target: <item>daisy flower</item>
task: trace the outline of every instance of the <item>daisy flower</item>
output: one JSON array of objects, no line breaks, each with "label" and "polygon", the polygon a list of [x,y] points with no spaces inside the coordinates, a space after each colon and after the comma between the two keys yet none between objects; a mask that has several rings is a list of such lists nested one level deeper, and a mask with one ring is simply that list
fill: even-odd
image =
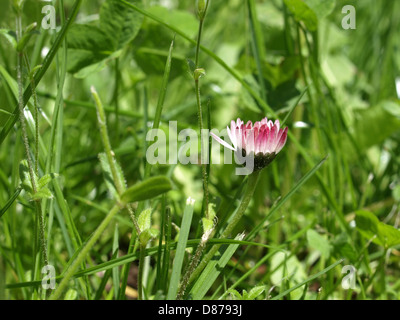
[{"label": "daisy flower", "polygon": [[224,146],[236,152],[239,156],[247,158],[252,157],[254,158],[254,169],[259,170],[267,166],[283,148],[286,142],[288,128],[281,128],[280,126],[279,119],[273,122],[265,117],[260,121],[253,123],[249,121],[245,124],[239,117],[236,121],[232,120],[231,125],[227,127],[228,135],[231,141],[232,145],[229,144],[213,133],[210,133],[214,139]]}]

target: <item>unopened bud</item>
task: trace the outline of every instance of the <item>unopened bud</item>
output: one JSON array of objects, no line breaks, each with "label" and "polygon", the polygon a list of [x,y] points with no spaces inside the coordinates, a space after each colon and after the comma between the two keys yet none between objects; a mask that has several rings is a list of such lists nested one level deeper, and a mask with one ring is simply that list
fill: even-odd
[{"label": "unopened bud", "polygon": [[197,70],[196,68],[193,75],[195,80],[197,81],[202,77],[206,75],[205,69],[201,68],[197,68]]},{"label": "unopened bud", "polygon": [[205,16],[209,0],[197,0],[196,2],[197,6],[197,10],[198,16],[200,20],[203,20]]}]

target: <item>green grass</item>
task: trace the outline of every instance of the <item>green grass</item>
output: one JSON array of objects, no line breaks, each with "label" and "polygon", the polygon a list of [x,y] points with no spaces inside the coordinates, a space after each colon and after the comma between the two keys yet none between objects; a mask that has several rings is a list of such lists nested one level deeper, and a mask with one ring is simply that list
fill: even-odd
[{"label": "green grass", "polygon": [[[210,1],[204,21],[198,18],[195,1],[99,0],[87,1],[55,0],[57,30],[42,29],[42,2],[25,0],[22,8],[15,7],[16,1],[6,0],[0,15],[0,298],[13,300],[68,299],[243,299],[346,300],[399,299],[400,205],[400,102],[395,83],[400,76],[400,2],[387,0],[381,1],[246,0]],[[209,128],[224,129],[233,118],[256,121],[266,117],[279,120],[289,127],[287,143],[277,157],[256,179],[235,175],[235,164],[149,164],[145,152],[156,142],[146,138],[150,128],[163,130],[167,139],[175,136],[169,129],[169,121],[176,121],[177,130]],[[56,269],[56,290],[42,290],[44,258]],[[342,30],[342,7],[350,4],[356,8],[356,30]],[[341,272],[348,265],[355,266],[354,287],[347,289],[342,282],[348,274]],[[37,21],[36,31],[29,35],[25,29]],[[246,185],[258,180],[254,193]],[[179,139],[178,148],[186,142]],[[25,106],[22,119],[20,106]]]}]

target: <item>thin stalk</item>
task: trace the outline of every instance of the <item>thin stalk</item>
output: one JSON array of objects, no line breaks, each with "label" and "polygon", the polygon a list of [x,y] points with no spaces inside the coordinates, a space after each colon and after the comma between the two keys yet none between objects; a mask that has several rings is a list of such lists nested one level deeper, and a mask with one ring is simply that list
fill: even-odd
[{"label": "thin stalk", "polygon": [[114,154],[112,150],[107,130],[106,118],[103,106],[99,96],[94,87],[91,87],[91,91],[97,107],[98,122],[99,124],[101,137],[107,159],[108,160],[114,183],[117,191],[120,196],[125,189],[120,180],[118,174],[117,169],[115,165]]},{"label": "thin stalk", "polygon": [[[116,166],[114,157],[115,155],[112,150],[110,140],[108,135],[106,119],[104,108],[100,98],[94,87],[92,87],[91,90],[95,102],[102,141],[106,156],[109,163],[110,168],[112,176],[118,195],[121,196],[126,189],[124,183],[121,179]],[[126,207],[129,213],[131,219],[134,225],[135,231],[139,238],[141,231],[139,225],[137,221],[133,207],[131,205],[127,205]],[[126,285],[126,281],[128,276],[129,268],[124,268],[122,275],[122,279],[119,297],[122,298],[125,293]],[[130,242],[130,249],[132,247],[135,237],[132,235]]]},{"label": "thin stalk", "polygon": [[[203,129],[203,118],[202,114],[201,97],[199,84],[199,80],[197,79],[195,80],[196,98],[198,109],[198,121],[200,133],[201,141],[201,154],[203,154],[205,148],[204,148],[202,135]],[[204,160],[202,156],[201,157],[201,166],[202,172],[203,188],[205,208],[205,215],[207,219],[209,218],[209,214],[208,210],[209,200],[208,183],[207,174],[207,167],[205,163],[202,161]]]},{"label": "thin stalk", "polygon": [[[195,69],[199,69],[199,56],[201,40],[205,17],[207,12],[208,6],[210,1],[206,1],[206,4],[203,12],[198,12],[199,26],[196,45],[195,64]],[[198,122],[200,133],[200,137],[202,137],[203,127],[203,113],[201,103],[201,95],[200,91],[199,80],[201,76],[195,72],[194,77],[195,83],[196,99],[198,111]],[[209,217],[208,210],[209,197],[208,190],[207,168],[203,161],[203,157],[201,157],[202,176],[203,184],[203,188],[205,208],[205,215],[207,219]],[[204,152],[203,139],[201,139],[201,155]]]},{"label": "thin stalk", "polygon": [[146,254],[145,252],[146,246],[144,246],[140,245],[139,261],[138,276],[138,300],[143,300],[143,273],[145,260]]},{"label": "thin stalk", "polygon": [[[123,181],[120,177],[115,161],[115,155],[112,149],[108,133],[105,112],[100,98],[97,92],[94,87],[91,87],[91,91],[96,105],[99,125],[100,129],[101,137],[106,156],[109,163],[110,168],[112,176],[118,195],[121,196],[126,188]],[[140,229],[133,209],[131,205],[127,206],[128,211],[138,235],[140,234]]]},{"label": "thin stalk", "polygon": [[[249,176],[246,190],[239,207],[232,217],[220,238],[223,239],[229,237],[231,233],[242,217],[246,210],[248,206],[256,188],[259,177],[261,171],[255,171]],[[200,275],[201,272],[208,263],[219,249],[222,244],[218,244],[213,246],[207,254],[203,258],[198,266],[191,274],[189,280],[187,284],[189,284]],[[182,286],[181,290],[184,292],[186,288]]]},{"label": "thin stalk", "polygon": [[[36,86],[35,81],[33,75],[30,75],[30,81],[32,90],[32,94],[34,103],[34,112],[35,134],[35,152],[34,156],[35,160],[35,172],[38,177],[39,175],[38,167],[39,165],[39,105],[37,95],[35,90]],[[28,57],[26,53],[23,53],[23,56],[28,73],[30,74],[31,70],[29,61]]]},{"label": "thin stalk", "polygon": [[188,268],[187,269],[179,287],[177,296],[177,300],[181,300],[182,299],[185,292],[186,288],[189,283],[190,277],[193,272],[198,264],[200,260],[201,256],[210,237],[211,233],[204,233],[199,244]]},{"label": "thin stalk", "polygon": [[[18,52],[17,67],[18,98],[19,117],[21,125],[21,131],[25,149],[28,165],[30,178],[32,186],[33,192],[35,194],[37,193],[36,176],[34,167],[31,156],[29,142],[26,127],[24,112],[24,106],[25,108],[24,99],[23,89],[22,70],[22,66],[24,54],[23,51]],[[47,252],[47,248],[45,239],[44,226],[44,220],[41,209],[40,200],[35,200],[35,205],[37,217],[39,218],[39,233],[43,257],[44,264],[47,265],[48,263]],[[17,40],[21,39],[22,35],[21,24],[21,14],[22,13],[18,12],[16,20]]]}]

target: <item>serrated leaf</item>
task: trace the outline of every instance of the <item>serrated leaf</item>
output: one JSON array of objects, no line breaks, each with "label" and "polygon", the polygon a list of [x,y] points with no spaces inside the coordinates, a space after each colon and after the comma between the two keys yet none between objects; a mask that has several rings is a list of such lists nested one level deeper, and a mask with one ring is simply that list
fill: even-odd
[{"label": "serrated leaf", "polygon": [[153,198],[166,192],[172,189],[172,186],[170,181],[167,177],[163,176],[157,176],[148,179],[142,182],[140,182],[131,187],[127,189],[121,197],[122,203],[130,203],[138,201],[141,201]]},{"label": "serrated leaf", "polygon": [[138,224],[141,231],[143,231],[151,228],[151,209],[144,209],[140,214],[138,218]]},{"label": "serrated leaf", "polygon": [[318,24],[318,20],[317,16],[314,12],[306,3],[301,0],[284,0],[285,4],[289,10],[293,13],[294,16],[296,21],[300,22],[300,21],[304,22],[304,23],[308,30],[313,31],[317,30]]},{"label": "serrated leaf", "polygon": [[[120,49],[125,45],[133,40],[137,35],[142,25],[144,19],[143,15],[121,3],[120,1],[114,0],[107,0],[102,5],[100,11],[100,28],[107,34],[112,36],[112,43],[114,50]],[[142,0],[128,0],[126,1],[138,6],[142,4]]]}]

